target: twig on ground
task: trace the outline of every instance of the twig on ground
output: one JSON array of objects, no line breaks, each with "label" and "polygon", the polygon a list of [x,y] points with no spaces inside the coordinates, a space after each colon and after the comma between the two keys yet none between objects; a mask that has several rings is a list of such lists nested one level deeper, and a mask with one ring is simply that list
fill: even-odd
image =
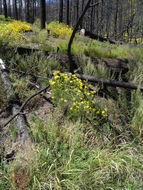
[{"label": "twig on ground", "polygon": [[5,123],[3,127],[5,127],[12,121],[20,114],[22,113],[25,107],[31,99],[45,91],[49,88],[49,85],[44,88],[35,93],[29,97],[25,100],[17,113],[10,118],[8,122]]}]

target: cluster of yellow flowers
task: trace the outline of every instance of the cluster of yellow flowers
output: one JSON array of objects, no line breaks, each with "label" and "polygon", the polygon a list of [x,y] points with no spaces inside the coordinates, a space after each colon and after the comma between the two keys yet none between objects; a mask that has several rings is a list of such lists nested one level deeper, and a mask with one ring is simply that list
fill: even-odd
[{"label": "cluster of yellow flowers", "polygon": [[61,107],[65,107],[66,104],[70,105],[69,106],[69,112],[70,116],[74,117],[75,116],[85,116],[83,115],[101,118],[107,118],[107,108],[106,108],[103,110],[100,109],[99,106],[96,105],[94,100],[96,92],[97,91],[92,90],[91,92],[90,87],[90,85],[84,83],[78,78],[77,78],[75,74],[65,74],[61,73],[58,71],[57,70],[54,74],[54,79],[52,79],[50,80],[50,84],[52,92],[52,96],[53,102],[57,105],[58,103]]},{"label": "cluster of yellow flowers", "polygon": [[8,28],[14,32],[19,33],[21,33],[32,30],[31,26],[25,22],[17,21],[12,21],[14,22],[10,22],[8,25]]},{"label": "cluster of yellow flowers", "polygon": [[63,23],[60,23],[56,21],[54,21],[50,23],[47,27],[48,30],[50,30],[51,34],[52,35],[56,37],[62,38],[69,37],[72,33],[73,29],[72,31],[72,28],[67,25]]},{"label": "cluster of yellow flowers", "polygon": [[31,26],[25,23],[26,22],[17,21],[13,21],[6,24],[7,23],[0,23],[0,41],[4,43],[8,42],[6,43],[10,44],[12,42],[16,42],[22,39],[23,35],[24,32],[30,30],[31,30]]}]

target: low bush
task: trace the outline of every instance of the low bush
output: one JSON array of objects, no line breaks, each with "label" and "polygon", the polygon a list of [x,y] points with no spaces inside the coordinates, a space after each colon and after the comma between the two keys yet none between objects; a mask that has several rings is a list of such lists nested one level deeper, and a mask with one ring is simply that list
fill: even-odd
[{"label": "low bush", "polygon": [[[51,189],[76,190],[115,189],[121,190],[124,189],[133,190],[138,189],[142,189],[143,184],[142,177],[142,170],[143,163],[141,146],[130,143],[123,142],[121,145],[112,145],[112,142],[106,143],[102,146],[104,140],[103,136],[100,140],[98,133],[94,133],[90,136],[92,128],[85,126],[78,121],[74,123],[64,120],[61,122],[59,117],[60,113],[54,113],[45,120],[45,122],[32,115],[31,132],[35,146],[32,151],[31,147],[23,154],[23,152],[16,157],[14,162],[9,165],[4,164],[0,166],[0,189],[11,189],[9,188],[17,189],[21,188],[37,190],[42,189],[48,190]],[[95,146],[89,147],[89,141],[94,141],[99,143],[99,147],[96,142]]]},{"label": "low bush", "polygon": [[5,108],[6,105],[7,107],[7,102],[4,90],[3,85],[1,79],[1,74],[0,76],[0,109]]},{"label": "low bush", "polygon": [[10,22],[14,20],[10,17],[6,18],[5,17],[4,15],[0,15],[0,23],[3,22],[7,22],[5,21]]},{"label": "low bush", "polygon": [[28,24],[24,22],[18,21],[11,21],[13,22],[4,23],[0,23],[0,40],[3,46],[4,45],[9,45],[14,44],[18,42],[20,43],[24,40],[23,38],[23,34],[26,30],[27,31],[31,30],[31,26]]},{"label": "low bush", "polygon": [[54,73],[54,79],[50,80],[50,84],[52,92],[52,98],[55,105],[60,105],[60,107],[64,108],[68,103],[69,109],[68,114],[70,118],[89,118],[94,120],[99,123],[105,119],[107,118],[107,108],[102,108],[97,104],[96,104],[94,100],[96,92],[97,91],[92,91],[91,92],[90,87],[91,86],[84,83],[74,75],[63,74],[58,71]]},{"label": "low bush", "polygon": [[48,23],[47,29],[50,30],[51,34],[52,35],[56,37],[62,38],[69,37],[71,36],[72,32],[72,28],[71,28],[67,25],[63,23],[60,23],[56,21],[51,22],[49,25]]}]

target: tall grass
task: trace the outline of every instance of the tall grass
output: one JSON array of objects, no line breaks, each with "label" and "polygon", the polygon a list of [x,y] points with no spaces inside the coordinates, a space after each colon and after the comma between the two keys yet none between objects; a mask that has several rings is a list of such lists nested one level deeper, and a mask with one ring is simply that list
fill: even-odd
[{"label": "tall grass", "polygon": [[[44,122],[34,117],[33,115],[31,125],[31,132],[34,140],[35,146],[31,151],[28,150],[24,159],[21,155],[17,156],[17,160],[13,162],[13,164],[7,168],[7,172],[1,168],[1,172],[5,178],[5,183],[0,186],[2,187],[6,184],[5,188],[11,187],[19,189],[24,181],[23,186],[27,189],[32,189],[36,190],[43,189],[63,189],[67,190],[99,189],[139,189],[143,186],[142,177],[143,162],[142,155],[142,150],[140,146],[136,146],[132,143],[124,143],[112,147],[111,142],[103,147],[101,146],[102,142],[98,135],[95,137],[95,141],[99,141],[99,144],[91,147],[89,145],[89,141],[92,141],[92,138],[88,138],[91,130],[89,126],[86,134],[87,127],[79,122],[73,123],[66,120],[61,121],[58,115],[62,115],[57,112],[49,116],[48,120]],[[21,183],[15,180],[18,173]]]}]

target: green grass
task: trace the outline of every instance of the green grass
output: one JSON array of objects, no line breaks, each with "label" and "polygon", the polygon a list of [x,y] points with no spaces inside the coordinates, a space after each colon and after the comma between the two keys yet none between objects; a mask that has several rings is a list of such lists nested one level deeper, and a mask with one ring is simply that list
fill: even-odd
[{"label": "green grass", "polygon": [[[29,114],[28,119],[30,126],[29,130],[33,143],[32,149],[29,145],[24,153],[20,149],[14,161],[8,164],[5,160],[0,163],[0,190],[10,189],[15,190],[21,189],[32,190],[86,190],[135,190],[142,189],[143,185],[142,175],[143,169],[143,147],[142,143],[143,127],[143,97],[139,90],[131,92],[131,101],[127,100],[127,90],[119,89],[114,89],[110,87],[108,90],[116,95],[117,101],[110,98],[106,99],[103,97],[95,97],[99,105],[107,104],[108,112],[108,121],[102,125],[91,123],[87,121],[82,122],[79,118],[70,121],[58,107],[50,108],[48,104],[44,116],[44,120],[40,119],[40,115]],[[72,54],[77,55],[81,67],[78,71],[83,71],[84,74],[92,75],[98,78],[114,79],[109,70],[102,63],[97,66],[93,65],[91,59],[85,56],[95,57],[114,58],[128,58],[130,62],[130,70],[126,76],[130,82],[135,82],[143,86],[143,52],[142,48],[134,47],[127,45],[111,45],[107,43],[103,43],[84,37],[80,37],[77,35],[72,48]],[[16,93],[22,101],[36,91],[28,88],[28,82],[34,79],[29,76],[20,76],[11,72],[12,68],[28,73],[31,73],[37,76],[41,76],[36,81],[39,85],[44,86],[48,84],[48,78],[52,78],[52,72],[55,70],[65,71],[68,66],[61,64],[50,56],[46,57],[42,52],[36,53],[26,56],[21,56],[8,51],[2,58],[8,60],[7,66],[10,70],[10,77]],[[52,37],[48,41],[54,44],[52,50],[56,51],[59,46],[60,52],[65,53],[67,52],[68,39],[56,39]],[[43,40],[43,48],[49,48],[45,43],[46,32],[42,30],[40,34],[38,30],[39,25],[38,20],[34,29],[39,35],[43,35],[43,39],[35,39],[38,43]],[[0,79],[0,108],[5,106],[5,96]],[[12,127],[10,131],[11,140],[15,140],[17,131]],[[38,98],[29,103],[29,108],[37,103],[41,103]],[[42,106],[41,115],[43,110]]]},{"label": "green grass", "polygon": [[[3,84],[1,79],[0,77],[0,109],[2,109],[6,107],[7,106],[7,102],[5,98],[5,93],[3,88]],[[0,76],[1,77],[1,74]]]},{"label": "green grass", "polygon": [[[61,122],[58,111],[50,115],[48,119],[44,122],[38,119],[34,116],[32,116],[31,127],[31,131],[34,141],[35,146],[32,151],[28,148],[25,159],[22,159],[21,155],[17,156],[17,158],[7,169],[8,173],[1,168],[1,172],[5,177],[2,188],[7,183],[6,187],[14,187],[18,189],[22,184],[16,184],[14,176],[18,173],[20,177],[20,172],[23,171],[21,177],[23,178],[26,189],[32,189],[36,190],[43,189],[63,189],[68,190],[99,189],[138,189],[143,186],[142,179],[142,169],[143,164],[142,155],[142,149],[140,145],[136,145],[132,142],[113,145],[109,140],[108,143],[102,139],[96,130],[93,130],[91,126],[86,126],[78,121],[75,123],[70,122],[65,119]],[[105,143],[103,147],[101,145]],[[94,136],[94,142],[93,139],[93,134]]]}]

